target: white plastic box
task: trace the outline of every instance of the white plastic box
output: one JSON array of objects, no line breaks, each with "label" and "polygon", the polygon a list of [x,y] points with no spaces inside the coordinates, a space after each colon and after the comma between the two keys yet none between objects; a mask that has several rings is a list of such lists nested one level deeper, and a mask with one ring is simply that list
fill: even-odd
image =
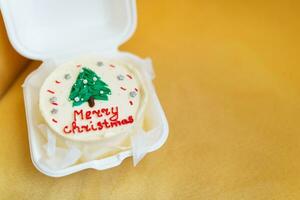
[{"label": "white plastic box", "polygon": [[[145,70],[149,72],[149,78],[151,75],[151,62],[140,58],[132,54],[118,51],[118,47],[132,36],[136,27],[136,5],[135,0],[24,0],[0,0],[0,4],[3,17],[10,41],[16,50],[24,56],[31,59],[44,61],[42,65],[28,76],[24,84],[24,96],[28,130],[31,155],[33,163],[37,169],[46,175],[56,177],[63,176],[89,168],[101,170],[113,167],[118,165],[126,158],[133,155],[131,150],[123,151],[115,155],[99,160],[94,160],[79,164],[59,170],[50,170],[40,165],[38,161],[40,156],[38,139],[39,135],[33,117],[35,112],[38,112],[37,103],[37,92],[28,85],[40,84],[51,69],[47,69],[46,64],[51,61],[58,65],[66,60],[80,55],[91,54],[102,56],[119,57],[128,59],[136,63]],[[154,143],[149,144],[146,151],[150,152],[159,148],[165,143],[168,133],[168,125],[165,115],[156,95],[154,88],[151,95],[151,116],[161,128],[160,132],[156,138]]]}]

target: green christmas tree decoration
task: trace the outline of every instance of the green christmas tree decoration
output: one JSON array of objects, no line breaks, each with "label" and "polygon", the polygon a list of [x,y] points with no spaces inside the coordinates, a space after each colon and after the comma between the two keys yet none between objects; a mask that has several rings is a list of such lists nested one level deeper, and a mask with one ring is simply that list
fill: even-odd
[{"label": "green christmas tree decoration", "polygon": [[94,100],[100,100],[107,101],[108,99],[108,95],[111,95],[111,91],[106,83],[102,81],[98,75],[93,71],[90,69],[84,67],[77,77],[77,78],[71,89],[71,91],[69,97],[70,100],[73,101],[73,106],[79,106],[84,103],[88,101],[89,106],[92,107],[96,104]]}]

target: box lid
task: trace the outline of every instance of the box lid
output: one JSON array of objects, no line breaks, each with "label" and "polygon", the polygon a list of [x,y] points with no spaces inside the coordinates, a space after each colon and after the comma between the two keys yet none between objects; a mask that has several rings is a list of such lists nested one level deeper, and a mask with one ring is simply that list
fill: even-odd
[{"label": "box lid", "polygon": [[69,55],[91,52],[100,52],[117,50],[118,46],[128,40],[135,30],[136,24],[136,13],[135,0],[41,0],[0,0],[1,9],[10,41],[16,50],[24,56],[32,59],[43,60]]}]

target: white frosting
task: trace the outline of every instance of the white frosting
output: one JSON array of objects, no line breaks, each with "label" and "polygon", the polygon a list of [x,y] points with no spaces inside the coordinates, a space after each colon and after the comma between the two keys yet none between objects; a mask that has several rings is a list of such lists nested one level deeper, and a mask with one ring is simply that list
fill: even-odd
[{"label": "white frosting", "polygon": [[[142,116],[146,99],[146,92],[141,81],[139,73],[132,66],[107,60],[101,60],[89,58],[71,62],[62,65],[58,67],[47,77],[42,86],[40,92],[39,105],[41,113],[48,125],[58,134],[66,138],[81,141],[89,141],[97,139],[106,138],[118,134],[131,131],[135,124],[140,121],[138,117]],[[89,69],[96,73],[101,80],[106,83],[111,92],[108,96],[108,100],[94,100],[95,104],[92,108],[87,101],[78,106],[73,106],[73,101],[81,100],[76,97],[72,100],[69,99],[71,89],[78,77],[84,67]],[[87,80],[82,80],[85,85]],[[96,77],[91,79],[95,81]],[[102,94],[103,90],[98,92]]]}]

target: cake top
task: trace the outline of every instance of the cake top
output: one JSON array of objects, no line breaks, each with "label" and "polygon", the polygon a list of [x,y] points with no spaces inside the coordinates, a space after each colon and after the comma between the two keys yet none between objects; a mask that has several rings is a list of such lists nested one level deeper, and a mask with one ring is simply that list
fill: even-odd
[{"label": "cake top", "polygon": [[42,115],[50,128],[60,135],[66,138],[79,141],[89,141],[109,137],[129,131],[130,131],[139,120],[139,116],[143,113],[146,95],[139,73],[132,66],[125,64],[95,59],[86,59],[84,60],[70,62],[57,67],[45,80],[40,90],[39,106]]}]

